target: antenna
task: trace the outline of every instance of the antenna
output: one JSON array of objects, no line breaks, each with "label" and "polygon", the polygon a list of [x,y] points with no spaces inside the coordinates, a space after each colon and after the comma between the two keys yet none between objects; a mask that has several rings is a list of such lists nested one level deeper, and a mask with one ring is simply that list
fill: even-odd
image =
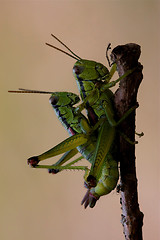
[{"label": "antenna", "polygon": [[82,59],[76,54],[65,44],[58,38],[54,35],[52,33],[51,36],[56,39],[59,43],[65,47],[71,54],[70,54],[63,50],[53,45],[47,43],[45,44],[57,50],[62,52],[71,57],[77,60],[77,61]]},{"label": "antenna", "polygon": [[109,55],[108,57],[108,52],[111,48],[111,43],[109,43],[107,47],[106,53],[106,57],[110,68],[112,65],[110,62]]},{"label": "antenna", "polygon": [[53,92],[42,91],[36,90],[32,90],[20,88],[18,90],[14,91],[10,90],[12,91],[8,91],[8,92],[13,93],[33,93],[46,94],[52,94]]},{"label": "antenna", "polygon": [[54,35],[52,33],[51,36],[57,40],[59,42],[67,49],[75,56],[81,60],[81,58],[76,54],[65,44],[58,38]]},{"label": "antenna", "polygon": [[77,58],[63,50],[55,46],[48,43],[46,43],[46,45],[51,47],[59,51],[64,53],[69,56],[77,60],[78,61],[79,60],[81,60]]}]

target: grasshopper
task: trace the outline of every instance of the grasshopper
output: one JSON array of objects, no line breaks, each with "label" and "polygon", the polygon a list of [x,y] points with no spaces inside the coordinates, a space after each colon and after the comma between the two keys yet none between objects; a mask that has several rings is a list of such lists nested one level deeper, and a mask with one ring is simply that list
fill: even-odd
[{"label": "grasshopper", "polygon": [[[114,63],[110,71],[103,64],[90,60],[83,59],[76,54],[65,44],[62,41],[52,34],[52,36],[66,48],[71,53],[68,53],[59,48],[47,43],[47,45],[55,49],[64,53],[77,60],[73,67],[73,73],[77,83],[81,98],[83,102],[77,109],[78,112],[80,112],[85,108],[87,111],[88,118],[91,126],[95,126],[95,124],[99,123],[98,134],[98,139],[93,163],[92,164],[91,170],[85,184],[89,187],[95,187],[101,174],[102,168],[103,163],[104,165],[104,160],[113,147],[113,144],[116,137],[117,128],[123,120],[127,118],[128,115],[136,109],[138,105],[131,107],[117,123],[115,120],[115,115],[113,103],[113,92],[109,88],[115,86],[119,81],[127,76],[132,73],[136,69],[129,70],[121,77],[114,81],[110,81],[116,70],[116,64]],[[138,142],[133,142],[129,139],[122,133],[121,133],[124,138],[133,145]],[[107,49],[107,51],[110,47],[110,44]],[[108,60],[108,54],[107,57]]]},{"label": "grasshopper", "polygon": [[[109,88],[115,85],[122,79],[133,72],[133,70],[129,70],[121,77],[114,81],[110,81],[116,70],[116,66],[114,63],[110,72],[105,66],[100,63],[93,61],[82,59],[72,51],[56,37],[51,35],[56,39],[70,51],[70,54],[52,45],[47,43],[47,45],[56,49],[64,53],[77,60],[73,68],[73,72],[77,82],[81,97],[83,102],[76,109],[72,106],[80,101],[78,97],[73,94],[71,100],[68,94],[67,96],[63,92],[58,98],[59,105],[57,105],[57,95],[55,98],[54,94],[59,94],[61,93],[57,93],[38,91],[34,91],[21,89],[19,92],[35,92],[52,94],[51,99],[51,103],[59,119],[71,135],[69,138],[48,151],[38,156],[31,157],[27,162],[32,166],[38,168],[49,168],[51,173],[56,173],[59,171],[66,169],[78,169],[85,170],[85,185],[88,189],[88,190],[82,202],[86,208],[88,206],[93,207],[100,196],[105,195],[115,188],[118,178],[117,171],[118,173],[117,161],[115,161],[113,156],[116,155],[117,127],[137,106],[134,106],[126,112],[126,113],[117,123],[115,120],[115,114],[113,104],[113,93]],[[81,153],[83,157],[87,159],[91,164],[91,170],[83,166],[72,166],[75,162],[80,160],[79,158],[64,166],[63,164],[77,154],[77,150]],[[38,165],[39,162],[47,158],[55,156],[61,153],[65,153],[59,161],[52,166]],[[81,112],[86,107],[89,122]],[[66,114],[62,119],[62,112]],[[127,137],[125,138],[131,143],[132,143]]]},{"label": "grasshopper", "polygon": [[[48,92],[31,90],[21,89],[18,91],[13,91],[11,92],[26,93],[38,93],[51,94],[50,102],[58,118],[62,124],[69,133],[70,137],[41,155],[32,157],[28,159],[28,163],[33,167],[38,168],[45,168],[49,169],[49,172],[54,174],[60,171],[68,169],[81,170],[85,171],[84,177],[85,181],[85,185],[88,189],[82,201],[85,208],[89,205],[92,209],[95,206],[96,202],[100,197],[109,193],[116,187],[119,176],[118,167],[118,162],[114,159],[112,155],[112,151],[109,151],[105,157],[103,163],[101,167],[101,173],[97,179],[96,186],[89,186],[87,183],[87,178],[89,174],[90,170],[87,166],[74,166],[72,165],[84,158],[93,164],[97,143],[99,139],[95,130],[99,126],[91,127],[86,117],[81,113],[77,113],[77,109],[73,106],[80,101],[79,96],[73,93],[63,92]],[[46,159],[60,154],[66,152],[55,164],[50,166],[46,165],[39,165],[38,163]],[[82,156],[76,159],[65,165],[64,164],[77,154],[78,151]]]}]

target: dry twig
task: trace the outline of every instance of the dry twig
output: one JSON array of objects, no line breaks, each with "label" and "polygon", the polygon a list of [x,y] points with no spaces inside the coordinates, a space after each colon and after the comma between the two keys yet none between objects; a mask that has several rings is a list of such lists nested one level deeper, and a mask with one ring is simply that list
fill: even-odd
[{"label": "dry twig", "polygon": [[[137,183],[135,161],[135,146],[128,143],[124,138],[120,136],[120,147],[119,151],[120,163],[120,184],[121,194],[122,216],[121,220],[126,240],[142,240],[142,236],[143,214],[139,209],[137,188]],[[118,46],[114,48],[111,54],[111,58],[113,62],[116,62],[119,76],[122,76],[127,70],[132,69],[136,67],[136,70],[131,74],[121,81],[118,89],[115,94],[115,106],[117,114],[118,120],[123,116],[125,112],[137,103],[137,95],[138,89],[143,77],[142,72],[143,67],[138,61],[141,52],[140,50],[140,46],[136,44],[131,43],[124,45]],[[120,130],[133,141],[135,141],[135,111],[128,116],[126,120],[122,122]]]}]

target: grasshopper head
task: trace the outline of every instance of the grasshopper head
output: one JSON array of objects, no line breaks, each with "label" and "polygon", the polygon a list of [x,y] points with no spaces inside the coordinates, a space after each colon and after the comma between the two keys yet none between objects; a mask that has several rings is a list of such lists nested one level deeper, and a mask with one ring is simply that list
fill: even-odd
[{"label": "grasshopper head", "polygon": [[80,59],[82,60],[78,60],[74,65],[73,69],[73,73],[76,78],[81,79],[85,81],[90,80],[102,80],[105,76],[109,75],[109,71],[103,64],[95,62],[96,61],[86,60]]},{"label": "grasshopper head", "polygon": [[79,102],[80,100],[79,96],[73,93],[69,92],[55,92],[54,94],[53,92],[49,100],[52,106],[55,107],[53,106],[57,107],[55,106],[62,106],[60,107],[69,105],[71,106]]}]

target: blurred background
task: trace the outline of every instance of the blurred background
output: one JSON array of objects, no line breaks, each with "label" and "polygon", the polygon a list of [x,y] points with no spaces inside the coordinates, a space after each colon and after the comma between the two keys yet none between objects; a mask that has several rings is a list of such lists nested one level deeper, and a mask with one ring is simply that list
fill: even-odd
[{"label": "blurred background", "polygon": [[[143,235],[145,240],[157,240],[159,225],[159,199],[160,195],[159,180],[159,116],[159,56],[160,52],[159,41],[159,1],[80,1],[42,1],[7,1],[0,1],[0,26],[1,30],[0,45],[0,99],[1,110],[0,127],[1,171],[0,226],[0,239],[6,240],[53,239],[59,240],[64,238],[72,240],[89,239],[124,239],[122,226],[120,222],[121,216],[120,195],[115,191],[99,200],[95,208],[84,210],[80,203],[86,191],[83,185],[83,172],[69,171],[63,172],[55,176],[49,175],[46,170],[38,170],[29,168],[26,160],[31,156],[42,153],[65,139],[68,135],[54,114],[48,101],[49,95],[21,95],[8,93],[7,91],[22,88],[53,91],[69,91],[78,93],[77,87],[72,72],[74,60],[46,46],[45,42],[60,46],[49,34],[54,33],[82,58],[95,60],[108,66],[105,56],[106,47],[110,41],[113,48],[118,45],[132,42],[141,45],[142,52],[140,60],[144,67],[144,79],[139,89],[138,100],[140,106],[137,111],[136,120],[137,131],[146,133],[144,137],[139,139],[139,143],[136,147],[136,164],[138,183],[138,193],[140,208],[144,215]],[[45,163],[54,163],[59,157],[55,158]]]}]

